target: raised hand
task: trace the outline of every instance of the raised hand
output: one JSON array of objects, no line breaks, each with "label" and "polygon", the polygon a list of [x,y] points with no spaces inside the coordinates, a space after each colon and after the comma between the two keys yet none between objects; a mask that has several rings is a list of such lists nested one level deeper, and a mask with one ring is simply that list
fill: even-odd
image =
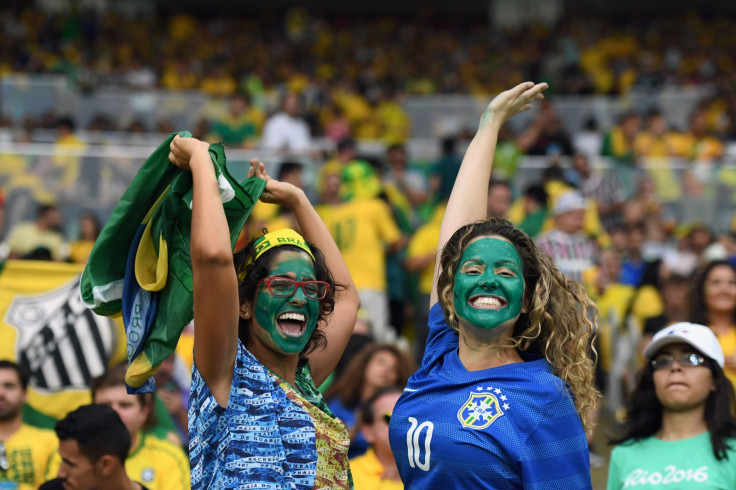
[{"label": "raised hand", "polygon": [[292,209],[299,204],[301,198],[304,194],[301,189],[289,183],[279,181],[271,178],[265,170],[264,164],[256,159],[251,159],[248,173],[248,177],[256,176],[262,179],[266,180],[266,186],[259,199],[264,202],[285,206]]},{"label": "raised hand", "polygon": [[265,165],[260,161],[256,158],[252,158],[249,163],[250,163],[250,167],[246,177],[250,178],[255,176],[264,180],[272,180],[265,170]]},{"label": "raised hand", "polygon": [[191,170],[190,165],[190,161],[192,157],[196,152],[202,152],[207,153],[209,148],[209,144],[194,138],[183,138],[179,135],[176,135],[170,145],[169,161],[176,166],[185,170]]},{"label": "raised hand", "polygon": [[524,82],[497,95],[489,104],[481,118],[479,130],[491,123],[495,123],[499,127],[515,114],[531,109],[533,101],[544,99],[542,92],[548,88],[548,83],[542,83]]}]

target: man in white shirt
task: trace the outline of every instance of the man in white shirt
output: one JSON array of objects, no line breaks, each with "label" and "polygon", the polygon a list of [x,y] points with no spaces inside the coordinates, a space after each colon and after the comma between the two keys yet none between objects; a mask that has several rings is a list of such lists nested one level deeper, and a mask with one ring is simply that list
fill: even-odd
[{"label": "man in white shirt", "polygon": [[301,107],[299,96],[294,93],[287,93],[282,102],[282,110],[272,115],[266,122],[264,126],[261,145],[265,148],[278,150],[293,153],[306,153],[311,151],[313,147],[312,139],[308,125],[300,115]]}]

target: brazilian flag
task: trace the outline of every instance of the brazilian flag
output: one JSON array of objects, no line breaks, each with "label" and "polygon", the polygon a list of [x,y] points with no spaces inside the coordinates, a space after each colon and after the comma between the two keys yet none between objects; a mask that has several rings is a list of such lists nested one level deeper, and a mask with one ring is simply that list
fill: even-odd
[{"label": "brazilian flag", "polygon": [[[127,357],[130,364],[126,376],[129,393],[154,391],[152,376],[162,361],[173,352],[183,329],[193,319],[192,272],[189,251],[191,224],[192,174],[168,162],[169,145],[177,133],[173,133],[147,159],[122,197],[102,231],[91,253],[81,279],[81,295],[84,303],[96,313],[106,316],[123,316],[127,342]],[[227,171],[223,144],[210,146],[209,152],[217,177],[223,206],[230,230],[231,243],[233,247],[249,213],[265,188],[265,180],[252,177],[239,184]],[[181,137],[192,137],[189,132],[180,132]]]}]

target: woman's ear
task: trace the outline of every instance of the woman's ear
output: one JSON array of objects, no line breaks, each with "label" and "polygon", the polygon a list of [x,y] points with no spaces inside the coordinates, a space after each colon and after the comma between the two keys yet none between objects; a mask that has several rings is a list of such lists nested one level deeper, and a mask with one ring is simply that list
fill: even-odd
[{"label": "woman's ear", "polygon": [[251,317],[253,313],[251,306],[251,302],[249,301],[244,301],[240,306],[239,313],[240,317],[246,320],[250,320]]}]

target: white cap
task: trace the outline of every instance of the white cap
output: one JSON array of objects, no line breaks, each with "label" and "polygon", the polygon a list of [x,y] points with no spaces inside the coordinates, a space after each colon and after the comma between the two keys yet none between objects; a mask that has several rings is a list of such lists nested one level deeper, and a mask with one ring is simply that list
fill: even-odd
[{"label": "white cap", "polygon": [[572,190],[562,193],[556,200],[553,208],[554,216],[558,216],[565,213],[576,210],[583,209],[583,210],[587,209],[588,204],[587,199],[582,196],[579,192]]},{"label": "white cap", "polygon": [[652,341],[644,350],[644,356],[651,360],[661,348],[667,345],[675,343],[685,343],[691,346],[707,357],[717,362],[720,367],[724,368],[724,353],[716,336],[711,329],[703,325],[686,322],[681,322],[667,326],[655,334]]}]

